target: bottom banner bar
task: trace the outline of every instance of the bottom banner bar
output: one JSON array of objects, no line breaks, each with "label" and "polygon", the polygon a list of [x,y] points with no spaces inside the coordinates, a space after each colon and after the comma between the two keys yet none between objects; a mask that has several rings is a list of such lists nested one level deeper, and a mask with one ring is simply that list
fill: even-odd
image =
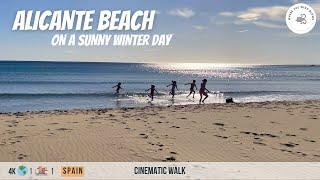
[{"label": "bottom banner bar", "polygon": [[320,162],[171,162],[88,162],[0,162],[0,179],[320,179]]}]

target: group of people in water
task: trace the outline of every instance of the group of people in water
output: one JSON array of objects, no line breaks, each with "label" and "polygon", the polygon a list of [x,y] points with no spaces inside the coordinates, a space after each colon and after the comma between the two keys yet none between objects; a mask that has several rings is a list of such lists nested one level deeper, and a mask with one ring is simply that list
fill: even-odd
[{"label": "group of people in water", "polygon": [[[199,102],[204,102],[208,97],[208,93],[210,93],[210,92],[206,87],[207,79],[203,79],[199,90],[200,98]],[[196,80],[194,80],[190,83],[186,83],[185,85],[190,85],[190,92],[187,96],[187,98],[191,95],[193,94],[193,99],[195,95],[195,94],[198,89],[196,85]],[[172,81],[171,84],[170,84],[165,87],[171,87],[170,96],[171,94],[173,99],[176,94],[176,90],[178,91],[177,83],[176,81]],[[148,92],[150,91],[149,95],[148,95],[151,99],[153,101],[155,93],[159,93],[158,92],[155,85],[151,85],[151,87],[145,91]],[[116,93],[119,94],[121,89],[123,89],[121,86],[121,82],[118,83],[118,84],[112,87],[112,88],[116,88]],[[203,97],[204,95],[204,99]]]}]

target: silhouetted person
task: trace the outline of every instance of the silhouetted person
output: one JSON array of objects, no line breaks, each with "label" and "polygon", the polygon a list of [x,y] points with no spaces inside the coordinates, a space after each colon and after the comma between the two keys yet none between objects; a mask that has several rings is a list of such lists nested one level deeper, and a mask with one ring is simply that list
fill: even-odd
[{"label": "silhouetted person", "polygon": [[193,99],[195,94],[195,88],[197,91],[196,80],[195,81],[194,79],[192,83],[187,83],[184,85],[190,85],[190,92],[188,96],[186,97],[189,97],[193,92]]},{"label": "silhouetted person", "polygon": [[124,89],[121,87],[121,83],[119,82],[118,84],[112,87],[112,88],[116,88],[116,93],[119,94],[120,89]]},{"label": "silhouetted person", "polygon": [[167,85],[166,87],[167,87],[171,86],[171,90],[170,93],[172,96],[173,99],[175,95],[175,90],[178,90],[177,86],[177,82],[176,81],[172,81],[172,84]]},{"label": "silhouetted person", "polygon": [[149,91],[150,89],[150,94],[148,96],[151,98],[152,102],[154,97],[155,91],[157,93],[159,92],[155,89],[155,85],[151,85],[151,86],[152,87],[145,91]]},{"label": "silhouetted person", "polygon": [[[200,95],[200,99],[199,102],[203,102],[204,104],[204,101],[208,98],[208,94],[206,93],[210,92],[207,88],[206,90],[206,86],[207,80],[205,79],[203,80],[202,81],[201,86],[199,91]],[[205,96],[205,97],[202,101],[202,97]]]}]

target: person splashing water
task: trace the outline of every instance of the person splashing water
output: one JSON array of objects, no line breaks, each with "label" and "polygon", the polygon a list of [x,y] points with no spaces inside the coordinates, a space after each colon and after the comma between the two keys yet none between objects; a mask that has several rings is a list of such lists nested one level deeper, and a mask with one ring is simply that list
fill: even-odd
[{"label": "person splashing water", "polygon": [[187,83],[184,85],[190,85],[190,92],[188,96],[187,95],[187,99],[193,92],[193,99],[195,94],[195,88],[197,91],[196,80],[192,80],[194,81],[191,83]]},{"label": "person splashing water", "polygon": [[151,99],[151,101],[153,101],[155,92],[157,93],[159,92],[155,89],[155,85],[151,85],[151,88],[150,88],[145,91],[149,91],[150,89],[150,94],[148,95]]},{"label": "person splashing water", "polygon": [[172,84],[167,85],[166,87],[167,87],[171,86],[171,90],[170,93],[172,96],[173,99],[176,93],[175,92],[175,90],[178,90],[177,86],[177,82],[176,81],[172,81]]},{"label": "person splashing water", "polygon": [[[201,85],[201,87],[199,91],[200,95],[200,99],[199,102],[202,103],[200,102],[204,103],[204,102],[208,97],[208,93],[209,93],[211,92],[207,89],[206,88],[207,79],[203,79]],[[202,97],[205,96],[205,97],[202,101]]]},{"label": "person splashing water", "polygon": [[118,83],[118,84],[112,87],[112,88],[116,88],[116,94],[119,94],[120,90],[120,89],[124,89],[121,87],[121,82]]}]

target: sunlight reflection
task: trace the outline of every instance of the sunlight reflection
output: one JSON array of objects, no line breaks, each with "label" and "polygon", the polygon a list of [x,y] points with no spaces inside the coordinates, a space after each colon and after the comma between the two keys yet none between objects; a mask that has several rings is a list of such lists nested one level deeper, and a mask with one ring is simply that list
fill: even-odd
[{"label": "sunlight reflection", "polygon": [[168,63],[166,64],[147,64],[144,66],[159,72],[164,72],[177,74],[190,75],[195,75],[209,78],[222,79],[250,79],[261,78],[264,74],[260,72],[253,69],[258,65],[238,64],[206,63]]},{"label": "sunlight reflection", "polygon": [[244,68],[245,67],[251,67],[254,65],[240,64],[233,64],[215,63],[170,63],[166,64],[153,64],[152,66],[160,69],[177,70],[205,70],[224,69],[232,69],[240,67]]}]

